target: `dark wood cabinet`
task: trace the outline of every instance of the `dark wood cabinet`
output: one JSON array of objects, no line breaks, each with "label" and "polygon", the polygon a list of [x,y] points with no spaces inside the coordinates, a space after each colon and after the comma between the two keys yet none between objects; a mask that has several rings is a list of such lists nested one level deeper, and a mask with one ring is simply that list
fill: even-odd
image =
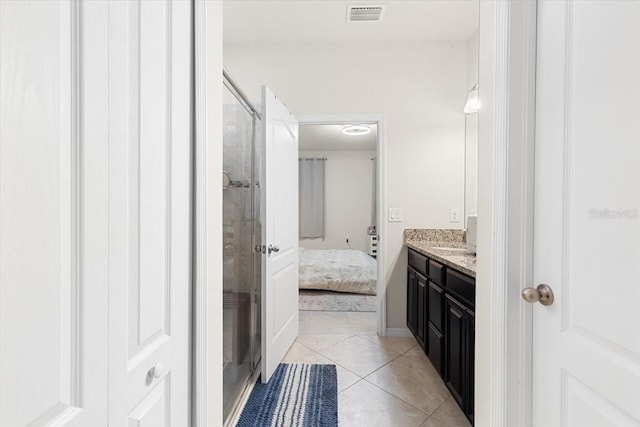
[{"label": "dark wood cabinet", "polygon": [[429,308],[429,320],[434,326],[438,331],[443,331],[443,314],[444,292],[443,288],[440,287],[430,281],[429,284],[429,294],[428,298]]},{"label": "dark wood cabinet", "polygon": [[462,406],[463,386],[463,377],[464,329],[464,308],[462,307],[449,296],[445,298],[447,334],[445,340],[446,357],[445,382],[458,404]]},{"label": "dark wood cabinet", "polygon": [[428,259],[423,255],[413,250],[409,250],[408,257],[407,294],[407,325],[414,335],[423,349],[427,352],[427,344],[426,325],[428,312],[427,301],[428,296],[427,287],[427,267]]},{"label": "dark wood cabinet", "polygon": [[417,279],[417,295],[416,300],[417,308],[416,331],[415,335],[418,342],[424,350],[428,353],[428,349],[426,332],[428,321],[428,305],[427,278],[419,273],[416,273]]},{"label": "dark wood cabinet", "polygon": [[469,347],[467,363],[468,370],[467,373],[467,380],[468,388],[467,386],[466,404],[463,409],[467,417],[473,426],[474,420],[474,393],[475,361],[475,312],[467,310],[468,315],[467,320],[468,323],[467,328],[468,333],[467,336],[467,342]]},{"label": "dark wood cabinet", "polygon": [[411,332],[415,335],[417,333],[416,330],[417,308],[416,302],[417,290],[417,273],[413,267],[408,266],[407,283],[407,326]]},{"label": "dark wood cabinet", "polygon": [[445,278],[445,266],[433,260],[428,260],[428,276],[432,282],[443,287]]},{"label": "dark wood cabinet", "polygon": [[407,325],[429,358],[435,369],[439,372],[452,395],[472,424],[474,408],[474,343],[475,331],[474,314],[475,292],[475,279],[455,270],[455,268],[435,261],[409,248],[408,261],[407,290]]},{"label": "dark wood cabinet", "polygon": [[428,330],[428,344],[429,348],[428,357],[436,371],[442,376],[443,372],[444,364],[444,337],[443,332],[434,327],[434,325],[429,321]]},{"label": "dark wood cabinet", "polygon": [[462,302],[450,295],[445,295],[445,327],[446,331],[445,340],[445,369],[444,380],[453,397],[458,403],[467,417],[473,421],[473,387],[474,365],[474,313],[467,308]]},{"label": "dark wood cabinet", "polygon": [[444,290],[439,286],[430,280],[428,286],[428,333],[427,342],[429,346],[429,350],[427,354],[432,364],[439,374],[443,377],[444,371],[443,372],[444,365],[443,363],[444,357],[443,353],[444,349],[443,341],[444,333],[443,307],[444,301]]}]

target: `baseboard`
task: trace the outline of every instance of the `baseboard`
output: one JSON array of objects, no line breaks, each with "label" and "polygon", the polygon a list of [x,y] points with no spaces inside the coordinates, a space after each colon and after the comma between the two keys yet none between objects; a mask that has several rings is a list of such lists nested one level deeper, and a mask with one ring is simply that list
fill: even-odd
[{"label": "baseboard", "polygon": [[412,337],[413,335],[409,329],[405,327],[401,328],[387,328],[386,331],[386,336],[389,337]]}]

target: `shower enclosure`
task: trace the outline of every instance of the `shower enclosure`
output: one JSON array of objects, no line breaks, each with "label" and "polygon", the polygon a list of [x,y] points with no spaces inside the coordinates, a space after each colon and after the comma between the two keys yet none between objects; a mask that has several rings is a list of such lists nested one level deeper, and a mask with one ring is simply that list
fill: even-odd
[{"label": "shower enclosure", "polygon": [[253,376],[260,361],[261,347],[260,323],[261,255],[255,248],[261,246],[260,199],[259,171],[261,148],[259,133],[261,129],[260,115],[246,99],[237,85],[225,71],[224,76],[224,86],[223,175],[222,179],[223,193],[223,266],[224,287],[223,308],[223,336],[224,420],[228,419],[241,395]]}]

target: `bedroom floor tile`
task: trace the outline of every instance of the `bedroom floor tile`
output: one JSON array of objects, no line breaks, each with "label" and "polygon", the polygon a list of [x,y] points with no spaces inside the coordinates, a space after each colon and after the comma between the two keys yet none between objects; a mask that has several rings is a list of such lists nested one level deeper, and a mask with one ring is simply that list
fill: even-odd
[{"label": "bedroom floor tile", "polygon": [[407,403],[388,393],[365,381],[360,381],[339,394],[339,425],[349,427],[376,426],[413,427],[418,426],[427,418],[426,414]]},{"label": "bedroom floor tile", "polygon": [[441,404],[445,402],[449,396],[449,392],[436,371],[428,361],[412,357],[401,356],[364,378],[369,382],[403,400],[409,403],[427,414],[431,414],[439,408]]},{"label": "bedroom floor tile", "polygon": [[400,354],[389,349],[371,342],[361,337],[355,336],[320,351],[319,353],[362,377],[364,377],[382,366],[399,356]]}]

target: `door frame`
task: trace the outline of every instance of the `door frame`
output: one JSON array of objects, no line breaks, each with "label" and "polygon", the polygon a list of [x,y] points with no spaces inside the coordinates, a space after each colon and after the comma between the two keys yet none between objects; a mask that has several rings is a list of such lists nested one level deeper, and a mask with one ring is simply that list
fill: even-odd
[{"label": "door frame", "polygon": [[[478,215],[490,219],[479,223],[478,242],[476,324],[476,406],[475,423],[479,426],[531,426],[531,362],[532,310],[519,300],[520,290],[531,283],[532,247],[533,160],[532,153],[534,141],[536,0],[529,2],[480,1],[480,77],[479,148]],[[195,124],[194,177],[195,192],[194,315],[193,427],[212,427],[222,425],[222,352],[217,343],[222,342],[222,247],[222,192],[221,187],[213,184],[222,175],[222,77],[223,61],[222,2],[195,0]],[[378,332],[386,332],[386,300],[382,298],[379,313]],[[386,209],[386,176],[380,205]],[[381,129],[385,129],[384,116],[379,116]],[[378,155],[387,157],[384,144]],[[507,382],[507,368],[511,374],[512,381]],[[386,233],[384,221],[379,232]],[[510,189],[511,199],[507,197],[506,187]],[[380,250],[383,260],[387,254]]]},{"label": "door frame", "polygon": [[191,387],[192,391],[192,427],[217,427],[223,424],[223,356],[221,343],[223,339],[223,266],[222,247],[223,195],[222,191],[223,125],[223,1],[194,0],[194,102],[194,137],[193,182],[194,186],[193,203],[193,274],[192,365]]},{"label": "door frame", "polygon": [[356,123],[377,124],[376,159],[376,195],[377,199],[376,214],[378,221],[378,236],[384,236],[378,240],[377,261],[377,280],[376,293],[377,299],[376,322],[378,336],[387,336],[386,319],[386,287],[387,283],[386,276],[386,222],[384,213],[387,209],[386,160],[386,118],[384,114],[340,114],[338,115],[303,115],[298,117],[299,125],[319,124],[324,125]]},{"label": "door frame", "polygon": [[501,427],[514,426],[532,426],[532,309],[530,304],[524,303],[520,295],[522,289],[532,285],[533,244],[534,162],[536,40],[537,1],[521,2],[480,1],[480,59],[479,82],[481,106],[479,114],[478,217],[489,219],[479,223],[478,238],[476,323],[476,368],[475,391],[476,425]]}]

